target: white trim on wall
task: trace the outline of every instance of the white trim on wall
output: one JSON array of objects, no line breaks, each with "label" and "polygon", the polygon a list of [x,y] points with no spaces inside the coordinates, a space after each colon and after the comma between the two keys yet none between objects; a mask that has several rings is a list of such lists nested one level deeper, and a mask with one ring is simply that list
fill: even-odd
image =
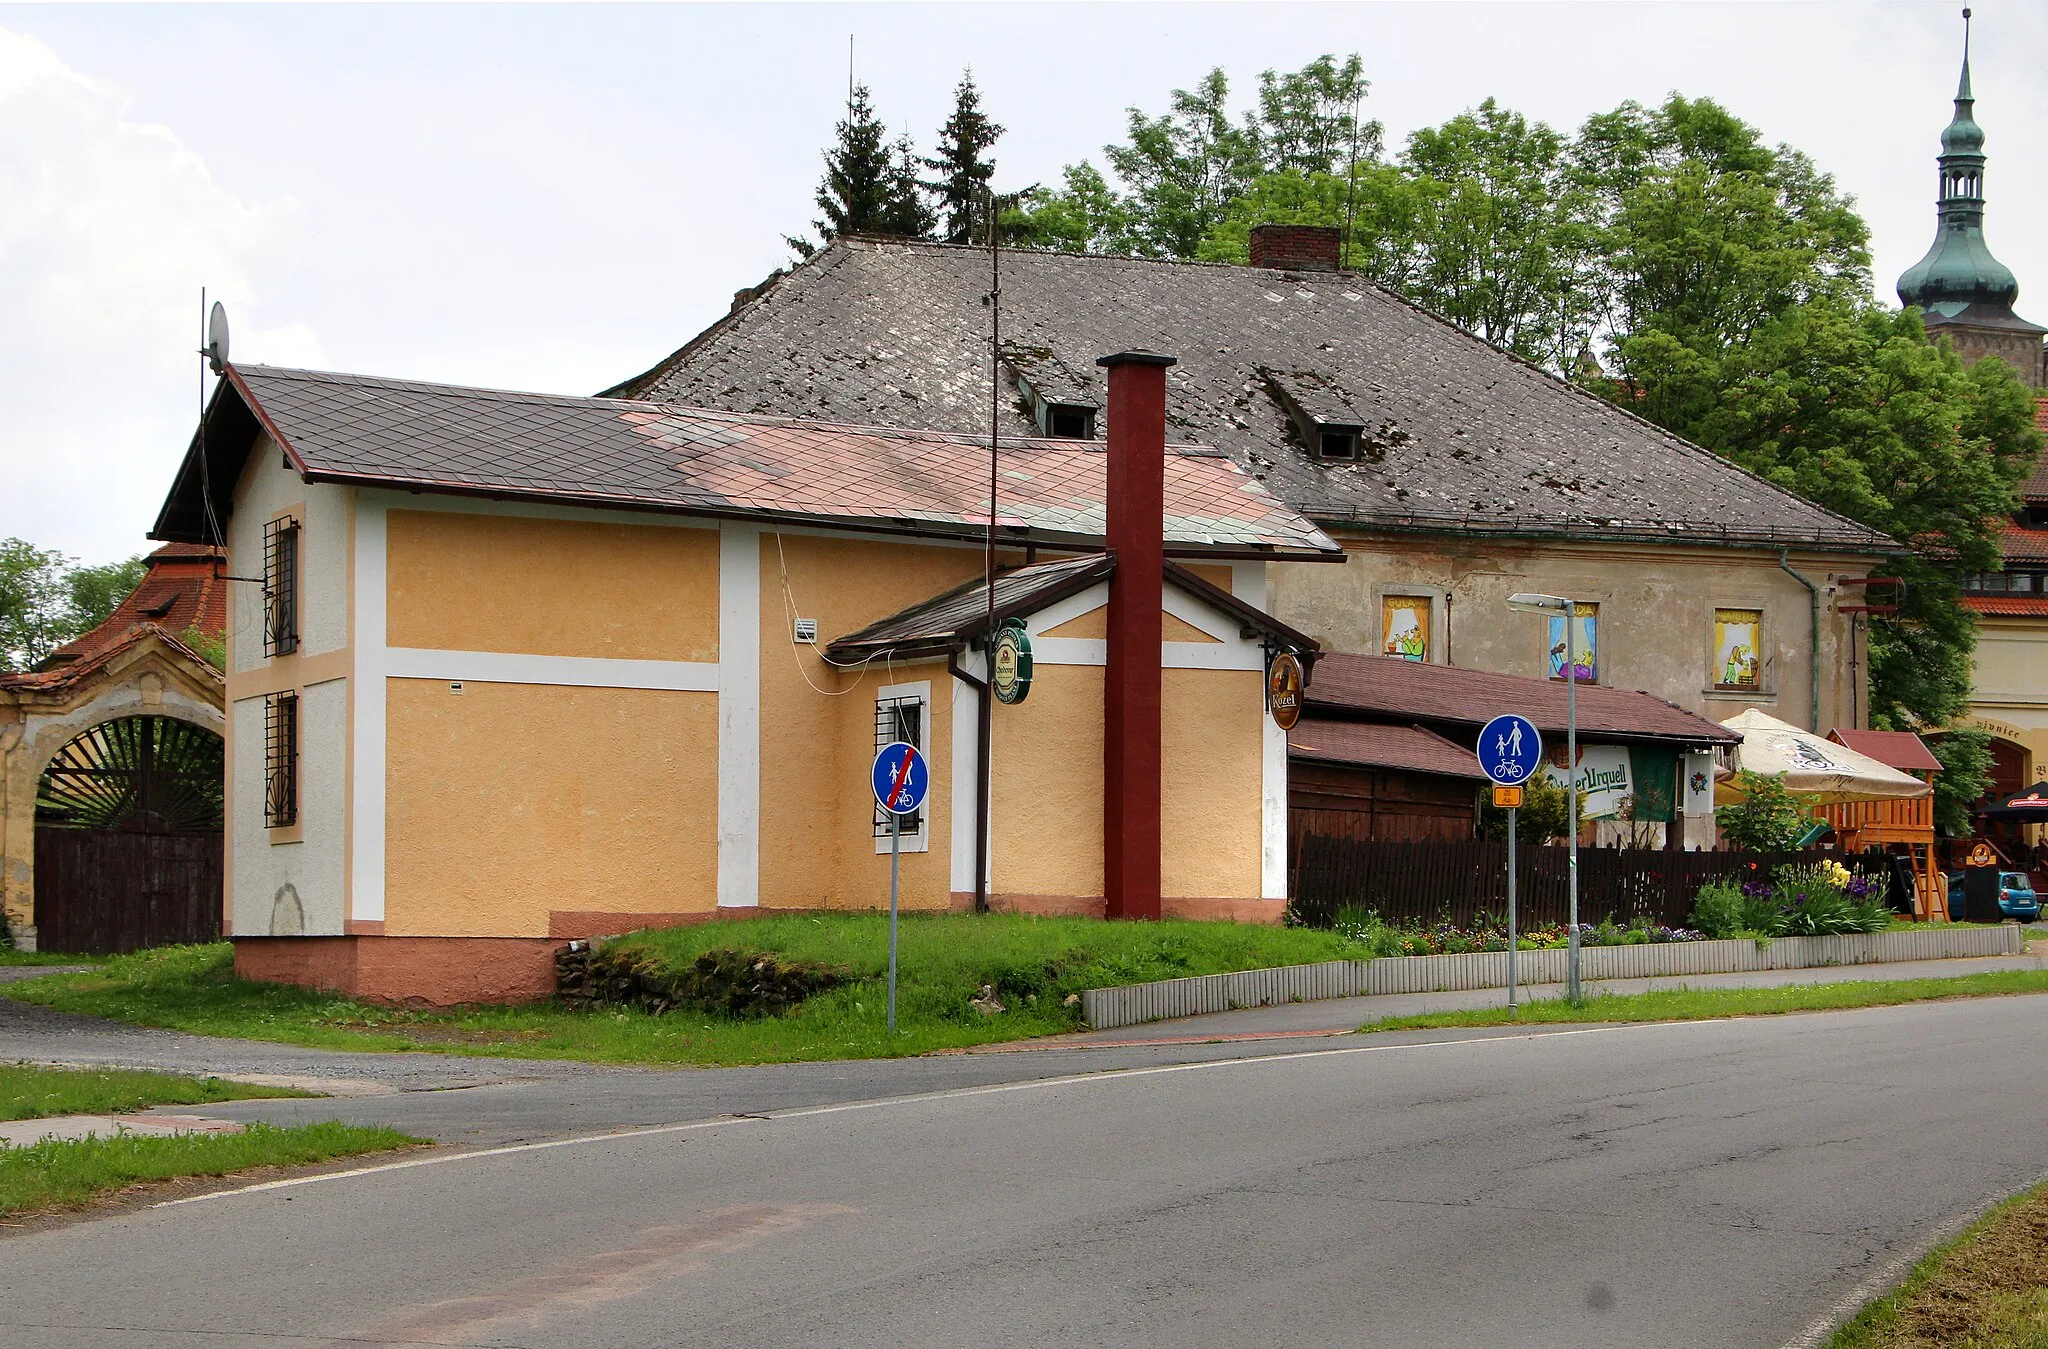
[{"label": "white trim on wall", "polygon": [[761,530],[750,523],[724,522],[720,526],[718,662],[709,669],[719,700],[717,841],[718,845],[717,903],[721,907],[755,907],[760,903],[761,659]]},{"label": "white trim on wall", "polygon": [[[976,846],[975,831],[965,825],[976,816],[979,698],[985,695],[963,680],[954,679],[951,685],[952,780],[950,818],[953,823],[951,834],[950,890],[956,893],[969,893],[975,889],[974,870]],[[962,671],[977,678],[986,679],[986,653],[977,651],[962,654],[956,661]]]},{"label": "white trim on wall", "polygon": [[[1194,669],[1263,671],[1264,667],[1259,646],[1233,637],[1228,643],[1162,642],[1162,664],[1165,669]],[[1052,666],[1105,666],[1107,640],[1082,638],[1034,637],[1032,643],[1034,663]]]},{"label": "white trim on wall", "polygon": [[450,681],[678,691],[721,692],[718,663],[581,657],[422,648],[389,648],[384,652],[386,677]]},{"label": "white trim on wall", "polygon": [[1263,708],[1263,690],[1261,697],[1262,752],[1261,851],[1261,897],[1267,899],[1287,899],[1288,793],[1287,735]]},{"label": "white trim on wall", "polygon": [[349,870],[349,920],[382,921],[385,911],[387,680],[387,596],[386,505],[366,492],[359,495],[354,514],[355,585],[354,676],[350,683],[353,702],[353,789]]},{"label": "white trim on wall", "polygon": [[714,519],[618,509],[582,507],[554,503],[508,499],[484,499],[447,494],[393,492],[388,490],[366,489],[362,497],[376,501],[383,508],[425,512],[486,515],[585,522],[614,525],[640,525],[677,528],[718,529],[721,522]]}]

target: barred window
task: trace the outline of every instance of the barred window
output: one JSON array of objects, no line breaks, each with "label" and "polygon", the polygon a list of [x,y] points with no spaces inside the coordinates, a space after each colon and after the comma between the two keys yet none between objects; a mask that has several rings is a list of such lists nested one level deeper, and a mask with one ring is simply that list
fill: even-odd
[{"label": "barred window", "polygon": [[296,692],[279,692],[265,697],[265,825],[273,828],[293,825],[298,822],[297,793],[299,730],[299,698]]},{"label": "barred window", "polygon": [[[926,695],[919,691],[909,691],[899,686],[879,690],[876,704],[876,751],[894,742],[909,743],[928,756],[926,734]],[[923,838],[929,800],[913,813],[905,813],[902,819],[902,837],[906,843]],[[874,808],[874,835],[879,840],[888,840],[891,833],[891,816],[877,802]]]},{"label": "barred window", "polygon": [[264,652],[266,656],[291,654],[298,648],[297,603],[300,525],[294,517],[286,516],[269,522],[264,528]]}]

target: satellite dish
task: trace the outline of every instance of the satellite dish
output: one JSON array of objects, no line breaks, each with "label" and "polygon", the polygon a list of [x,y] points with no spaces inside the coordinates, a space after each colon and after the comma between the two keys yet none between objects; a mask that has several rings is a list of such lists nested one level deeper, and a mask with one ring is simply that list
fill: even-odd
[{"label": "satellite dish", "polygon": [[224,306],[217,301],[212,305],[207,325],[207,345],[205,354],[213,374],[220,375],[229,362],[229,326]]}]

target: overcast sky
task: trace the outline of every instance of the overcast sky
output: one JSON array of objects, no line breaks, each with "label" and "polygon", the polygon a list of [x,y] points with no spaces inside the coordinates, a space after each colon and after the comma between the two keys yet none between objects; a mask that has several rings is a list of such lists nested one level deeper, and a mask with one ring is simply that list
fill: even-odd
[{"label": "overcast sky", "polygon": [[[1059,168],[1122,136],[1127,105],[1162,111],[1168,92],[1220,64],[1247,95],[1263,68],[1296,68],[1322,53],[1361,52],[1390,145],[1489,97],[1566,129],[1625,100],[1704,94],[1809,154],[1856,196],[1872,226],[1880,293],[1932,240],[1936,137],[1948,118],[1961,46],[1957,6],[1947,3],[1212,4],[0,7],[0,531],[97,562],[139,551],[196,418],[199,287],[227,303],[239,360],[583,394],[643,370],[724,312],[731,296],[787,260],[781,237],[809,225],[821,149],[843,104],[847,39],[883,118],[928,144],[969,64],[1007,135],[998,147],[999,188],[1057,179]],[[2048,5],[1978,0],[1973,68],[1990,157],[1988,239],[2022,281],[2021,313],[2048,319]]]}]

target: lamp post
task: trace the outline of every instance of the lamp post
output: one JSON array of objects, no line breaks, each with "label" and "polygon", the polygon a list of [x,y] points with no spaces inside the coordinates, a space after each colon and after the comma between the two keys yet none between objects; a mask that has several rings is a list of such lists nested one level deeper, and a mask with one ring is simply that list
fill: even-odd
[{"label": "lamp post", "polygon": [[1567,688],[1567,782],[1569,831],[1568,836],[1568,950],[1567,989],[1569,999],[1575,1003],[1581,999],[1580,962],[1578,838],[1579,828],[1578,793],[1576,787],[1576,655],[1574,626],[1575,604],[1570,598],[1538,593],[1518,593],[1508,596],[1506,606],[1513,611],[1562,615],[1565,635],[1564,676]]}]

